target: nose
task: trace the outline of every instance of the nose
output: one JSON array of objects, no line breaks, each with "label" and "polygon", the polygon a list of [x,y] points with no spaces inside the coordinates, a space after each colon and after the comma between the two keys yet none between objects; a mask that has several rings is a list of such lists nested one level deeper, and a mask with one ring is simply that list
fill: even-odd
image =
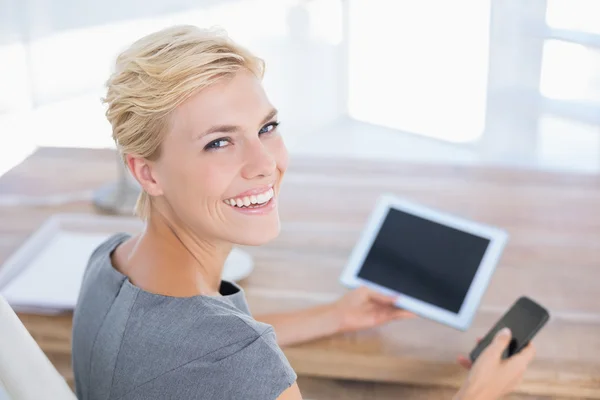
[{"label": "nose", "polygon": [[246,150],[244,156],[244,165],[242,171],[242,176],[246,179],[252,179],[271,176],[275,172],[277,164],[274,155],[260,140],[257,140],[247,144]]}]

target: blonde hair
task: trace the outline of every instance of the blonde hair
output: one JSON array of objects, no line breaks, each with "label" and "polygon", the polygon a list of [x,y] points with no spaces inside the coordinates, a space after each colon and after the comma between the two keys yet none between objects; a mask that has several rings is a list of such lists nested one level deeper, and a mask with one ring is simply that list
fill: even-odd
[{"label": "blonde hair", "polygon": [[[221,79],[232,75],[242,68],[246,68],[262,79],[264,72],[264,62],[244,48],[234,43],[223,30],[201,29],[194,26],[185,25],[171,27],[148,35],[135,42],[117,57],[115,71],[107,82],[107,95],[102,101],[108,105],[106,116],[112,127],[112,136],[124,161],[127,153],[152,160],[157,159],[160,155],[160,145],[169,126],[169,117],[175,108],[199,90],[208,87]],[[147,219],[150,209],[150,196],[142,189],[135,208],[135,212],[141,219]]]}]

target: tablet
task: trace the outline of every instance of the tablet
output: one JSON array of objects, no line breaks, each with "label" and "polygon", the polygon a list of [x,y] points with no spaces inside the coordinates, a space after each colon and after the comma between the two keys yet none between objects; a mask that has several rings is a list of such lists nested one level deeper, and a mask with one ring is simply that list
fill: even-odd
[{"label": "tablet", "polygon": [[501,229],[424,206],[387,193],[379,198],[365,228],[356,244],[340,277],[341,284],[352,289],[364,285],[386,294],[399,296],[396,305],[424,317],[463,331],[468,329],[500,258],[508,238],[507,232]]}]

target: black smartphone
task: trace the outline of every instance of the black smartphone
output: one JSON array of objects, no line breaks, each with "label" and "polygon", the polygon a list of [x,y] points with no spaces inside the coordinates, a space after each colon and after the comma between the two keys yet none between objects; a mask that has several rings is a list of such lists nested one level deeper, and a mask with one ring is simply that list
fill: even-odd
[{"label": "black smartphone", "polygon": [[474,362],[481,353],[492,341],[496,333],[504,327],[511,329],[512,335],[512,339],[509,345],[503,354],[503,358],[507,358],[517,353],[527,346],[527,345],[546,323],[549,318],[549,313],[546,309],[530,298],[523,296],[517,300],[470,353],[470,359]]}]

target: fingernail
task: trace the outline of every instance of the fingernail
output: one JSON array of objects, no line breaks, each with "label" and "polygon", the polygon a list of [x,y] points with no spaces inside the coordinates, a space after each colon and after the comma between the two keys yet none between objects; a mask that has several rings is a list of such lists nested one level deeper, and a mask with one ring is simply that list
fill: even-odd
[{"label": "fingernail", "polygon": [[511,330],[507,327],[505,327],[501,329],[498,334],[501,336],[510,336],[511,334]]}]

